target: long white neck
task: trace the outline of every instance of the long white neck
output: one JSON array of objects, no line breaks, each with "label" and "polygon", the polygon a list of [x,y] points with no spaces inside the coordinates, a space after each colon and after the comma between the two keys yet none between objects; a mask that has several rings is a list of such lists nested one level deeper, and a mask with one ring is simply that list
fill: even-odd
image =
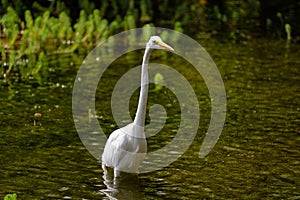
[{"label": "long white neck", "polygon": [[148,63],[151,51],[151,49],[147,47],[144,54],[143,58],[141,74],[141,86],[139,100],[135,118],[134,121],[135,124],[141,127],[144,127],[145,125],[146,114],[146,110],[148,94],[148,86],[149,82],[148,69]]}]

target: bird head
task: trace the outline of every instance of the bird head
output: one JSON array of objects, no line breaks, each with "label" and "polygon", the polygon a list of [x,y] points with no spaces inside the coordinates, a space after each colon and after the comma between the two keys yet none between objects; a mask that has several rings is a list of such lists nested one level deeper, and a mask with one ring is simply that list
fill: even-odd
[{"label": "bird head", "polygon": [[170,46],[163,42],[161,38],[158,36],[152,36],[148,42],[147,45],[148,48],[155,49],[161,49],[170,51],[174,51],[174,49]]}]

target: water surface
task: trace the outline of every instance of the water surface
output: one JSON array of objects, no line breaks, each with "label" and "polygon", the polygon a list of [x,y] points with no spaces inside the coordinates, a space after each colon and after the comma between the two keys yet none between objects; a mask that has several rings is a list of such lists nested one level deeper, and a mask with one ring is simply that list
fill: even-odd
[{"label": "water surface", "polygon": [[[88,153],[77,135],[72,116],[72,90],[77,71],[84,56],[79,54],[74,61],[74,55],[61,55],[49,57],[46,69],[42,70],[38,77],[19,78],[17,74],[7,79],[0,79],[0,128],[0,163],[0,198],[9,193],[16,193],[20,199],[108,199],[110,195],[122,199],[226,199],[230,198],[241,199],[300,199],[300,97],[300,59],[300,44],[287,45],[285,41],[277,41],[260,39],[241,44],[225,43],[199,38],[200,42],[212,56],[223,78],[227,96],[227,118],[222,134],[217,144],[207,157],[203,159],[198,158],[199,149],[208,127],[210,118],[210,101],[208,91],[202,79],[187,63],[173,55],[156,53],[151,57],[152,61],[167,64],[173,62],[175,68],[187,77],[197,94],[201,115],[198,133],[190,148],[176,161],[167,167],[155,172],[141,174],[137,180],[121,182],[117,188],[104,180],[100,163]],[[103,77],[103,82],[99,83],[96,99],[96,108],[99,123],[107,135],[117,127],[111,115],[109,93],[118,79],[124,73],[141,62],[142,50],[123,57],[113,63]],[[162,147],[172,140],[176,133],[180,117],[180,113],[176,107],[175,97],[170,91],[156,92],[151,85],[149,96],[149,104],[160,103],[168,110],[168,121],[162,132],[148,139],[149,150],[154,150]],[[130,114],[134,115],[138,91],[136,91],[131,99]],[[33,114],[38,112],[43,116],[37,120],[35,127]]]}]

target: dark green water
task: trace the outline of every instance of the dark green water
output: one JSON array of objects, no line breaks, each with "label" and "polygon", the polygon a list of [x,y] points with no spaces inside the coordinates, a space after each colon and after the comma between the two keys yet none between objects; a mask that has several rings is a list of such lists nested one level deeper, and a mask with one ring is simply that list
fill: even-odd
[{"label": "dark green water", "polygon": [[[0,152],[0,198],[9,193],[16,193],[20,199],[109,199],[108,194],[119,199],[276,199],[300,199],[300,58],[300,44],[286,45],[285,41],[261,40],[254,40],[244,44],[219,43],[212,40],[207,41],[203,39],[201,43],[214,59],[223,78],[227,94],[227,118],[222,134],[216,145],[209,155],[203,159],[198,158],[199,149],[209,124],[210,111],[210,100],[205,85],[196,73],[175,56],[165,57],[155,53],[151,61],[173,62],[188,79],[198,95],[201,114],[201,121],[196,138],[186,153],[169,166],[157,171],[140,175],[138,182],[125,182],[113,189],[104,181],[101,166],[88,152],[82,144],[77,134],[72,117],[72,90],[77,71],[83,58],[79,56],[67,56],[63,55],[49,58],[48,68],[40,73],[38,78],[20,78],[13,76],[8,80],[0,79]],[[120,76],[132,67],[140,64],[142,51],[117,61],[103,78],[106,82],[99,84],[96,108],[100,124],[108,135],[116,127],[110,110],[110,97],[106,93]],[[170,108],[171,116],[164,134],[160,133],[157,137],[149,138],[149,149],[159,148],[171,140],[178,124],[178,111]],[[149,101],[168,105],[172,94],[164,93],[160,96],[152,90],[149,94]],[[33,115],[36,111],[43,114],[35,127]],[[132,100],[133,113],[138,93],[137,91]]]}]

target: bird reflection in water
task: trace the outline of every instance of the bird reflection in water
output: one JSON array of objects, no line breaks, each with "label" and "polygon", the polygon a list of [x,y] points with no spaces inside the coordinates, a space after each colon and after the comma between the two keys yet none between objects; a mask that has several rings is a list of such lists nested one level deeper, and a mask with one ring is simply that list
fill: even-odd
[{"label": "bird reflection in water", "polygon": [[106,173],[105,171],[103,177],[103,181],[104,185],[108,188],[100,190],[100,193],[105,195],[110,199],[131,199],[129,200],[142,199],[143,197],[143,193],[142,195],[141,189],[139,185],[138,174],[136,174],[121,172],[117,178],[114,178],[114,172],[113,168],[107,168]]}]

